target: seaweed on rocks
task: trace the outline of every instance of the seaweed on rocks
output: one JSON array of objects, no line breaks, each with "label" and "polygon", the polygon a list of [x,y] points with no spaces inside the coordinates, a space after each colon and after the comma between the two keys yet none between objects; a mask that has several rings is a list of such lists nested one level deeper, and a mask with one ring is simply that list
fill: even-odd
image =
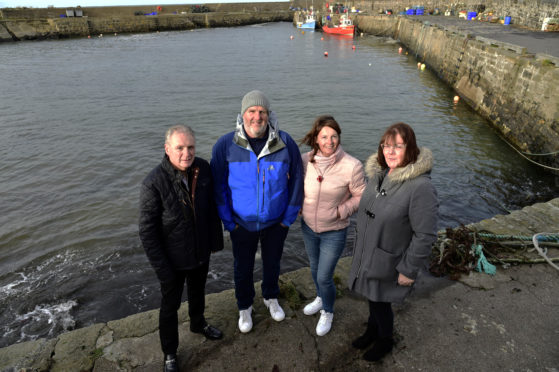
[{"label": "seaweed on rocks", "polygon": [[461,275],[469,273],[476,265],[477,259],[471,247],[475,242],[475,237],[469,229],[462,225],[455,229],[447,228],[444,234],[440,236],[433,249],[431,255],[430,272],[437,277],[446,276],[453,280],[457,280]]}]

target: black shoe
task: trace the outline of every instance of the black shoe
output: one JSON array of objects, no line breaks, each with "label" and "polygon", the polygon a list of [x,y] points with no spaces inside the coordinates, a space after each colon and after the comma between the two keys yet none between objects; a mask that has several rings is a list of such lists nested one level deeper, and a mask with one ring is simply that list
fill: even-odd
[{"label": "black shoe", "polygon": [[164,360],[164,372],[179,372],[178,363],[176,354],[166,354]]},{"label": "black shoe", "polygon": [[374,342],[378,337],[378,333],[376,329],[370,326],[368,326],[364,334],[355,339],[352,343],[352,347],[359,349],[364,349],[366,348]]},{"label": "black shoe", "polygon": [[380,338],[374,345],[371,349],[364,353],[363,358],[368,361],[374,362],[380,360],[392,350],[393,346],[393,338]]},{"label": "black shoe", "polygon": [[199,333],[204,335],[207,339],[212,340],[218,340],[223,338],[223,333],[218,329],[208,324],[207,323],[201,331],[192,331],[195,333]]}]

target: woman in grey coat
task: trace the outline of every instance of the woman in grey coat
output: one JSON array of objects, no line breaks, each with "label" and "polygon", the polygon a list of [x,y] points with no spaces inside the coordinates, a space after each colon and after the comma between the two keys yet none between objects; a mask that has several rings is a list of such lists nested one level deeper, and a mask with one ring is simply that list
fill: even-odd
[{"label": "woman in grey coat", "polygon": [[438,201],[436,191],[431,182],[430,173],[433,163],[432,152],[426,148],[418,149],[413,129],[405,123],[396,123],[388,128],[381,139],[377,152],[368,159],[365,169],[369,182],[362,196],[357,214],[357,233],[353,259],[349,277],[349,288],[367,298],[369,303],[369,314],[368,323],[365,333],[352,342],[355,348],[364,349],[374,342],[374,346],[363,355],[364,359],[371,361],[379,360],[391,351],[393,346],[393,321],[392,302],[402,302],[411,290],[420,269],[427,265],[432,245],[437,239]]}]

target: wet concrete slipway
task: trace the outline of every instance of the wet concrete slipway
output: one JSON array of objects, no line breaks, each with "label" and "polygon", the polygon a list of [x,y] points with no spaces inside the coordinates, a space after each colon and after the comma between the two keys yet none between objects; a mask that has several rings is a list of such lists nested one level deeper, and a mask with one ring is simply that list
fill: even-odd
[{"label": "wet concrete slipway", "polygon": [[[345,282],[352,259],[348,257],[340,259],[335,275],[339,278],[340,297],[336,300],[333,327],[326,336],[318,337],[314,331],[319,316],[305,316],[297,300],[304,304],[315,296],[309,268],[305,268],[282,275],[281,280],[285,295],[279,298],[287,317],[282,323],[273,321],[258,294],[255,301],[253,317],[254,327],[249,334],[241,334],[237,327],[238,314],[233,290],[207,295],[206,316],[209,322],[223,330],[225,335],[223,340],[211,341],[189,331],[186,302],[180,309],[180,344],[178,353],[182,370],[207,371],[396,371],[490,371],[559,371],[559,271],[547,263],[499,267],[495,276],[474,272],[456,281],[424,275],[419,276],[415,292],[401,305],[395,305],[395,348],[382,362],[370,363],[363,360],[361,351],[352,348],[351,341],[363,331],[368,314],[367,302],[346,290]],[[0,367],[2,371],[155,371],[163,368],[158,336],[158,312],[155,310],[69,332],[50,340],[44,339],[12,345],[0,350]],[[535,233],[559,231],[559,198],[474,224],[474,228],[497,234],[531,235]],[[551,248],[548,257],[559,257],[559,249]]]},{"label": "wet concrete slipway", "polygon": [[[319,316],[305,316],[299,304],[286,296],[279,299],[286,312],[286,319],[278,323],[271,319],[257,292],[253,314],[254,328],[249,334],[241,334],[237,327],[238,314],[233,290],[207,295],[206,316],[209,322],[223,330],[225,337],[219,341],[208,341],[203,336],[189,332],[187,303],[180,308],[180,344],[178,353],[182,370],[207,371],[423,371],[559,371],[559,271],[547,263],[498,267],[496,276],[475,272],[456,281],[423,275],[418,280],[415,292],[401,305],[394,305],[396,348],[380,363],[368,363],[361,358],[363,352],[352,348],[351,341],[363,332],[368,314],[367,302],[348,291],[344,285],[352,258],[347,257],[340,260],[335,274],[340,279],[340,295],[336,301],[334,323],[330,333],[322,337],[316,336],[315,327]],[[12,345],[0,350],[0,371],[155,371],[163,369],[158,334],[158,312],[155,310],[61,334],[56,339],[43,339]],[[527,235],[544,232],[559,233],[559,198],[545,203],[537,204],[504,216],[499,216],[474,224],[475,228],[498,234]],[[559,42],[549,44],[547,35],[539,45],[538,37],[545,34],[520,31],[522,37],[509,33],[500,40],[498,31],[491,34],[494,39],[517,45],[524,45],[530,53],[544,53],[559,57]],[[287,291],[295,290],[304,304],[315,296],[314,288],[308,267],[281,276],[282,287]],[[449,20],[449,27],[480,27],[480,22]],[[559,257],[559,249],[549,249],[548,257]]]}]

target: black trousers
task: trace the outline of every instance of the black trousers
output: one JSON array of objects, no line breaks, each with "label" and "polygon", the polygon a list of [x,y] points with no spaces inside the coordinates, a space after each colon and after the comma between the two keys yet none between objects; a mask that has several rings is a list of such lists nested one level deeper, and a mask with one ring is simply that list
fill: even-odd
[{"label": "black trousers", "polygon": [[160,283],[162,296],[161,305],[159,316],[159,331],[162,350],[164,354],[175,354],[178,348],[178,310],[180,307],[185,281],[187,286],[188,310],[190,321],[190,330],[194,332],[201,332],[206,324],[204,316],[205,300],[205,287],[209,266],[209,261],[194,269],[182,271],[177,271],[177,277],[173,282],[165,283]]},{"label": "black trousers", "polygon": [[277,223],[262,230],[251,232],[240,226],[235,230],[230,233],[234,258],[234,270],[235,294],[239,310],[243,310],[249,308],[253,303],[255,293],[253,276],[255,261],[255,256],[260,241],[262,264],[262,276],[263,278],[261,286],[263,299],[279,298],[278,297],[280,291],[278,282],[280,271],[280,263],[283,251],[284,243],[289,229]]},{"label": "black trousers", "polygon": [[393,332],[393,326],[394,318],[392,308],[390,302],[379,302],[369,301],[369,312],[370,312],[368,321],[369,325],[373,327],[373,329],[377,329],[379,338],[392,338]]}]

